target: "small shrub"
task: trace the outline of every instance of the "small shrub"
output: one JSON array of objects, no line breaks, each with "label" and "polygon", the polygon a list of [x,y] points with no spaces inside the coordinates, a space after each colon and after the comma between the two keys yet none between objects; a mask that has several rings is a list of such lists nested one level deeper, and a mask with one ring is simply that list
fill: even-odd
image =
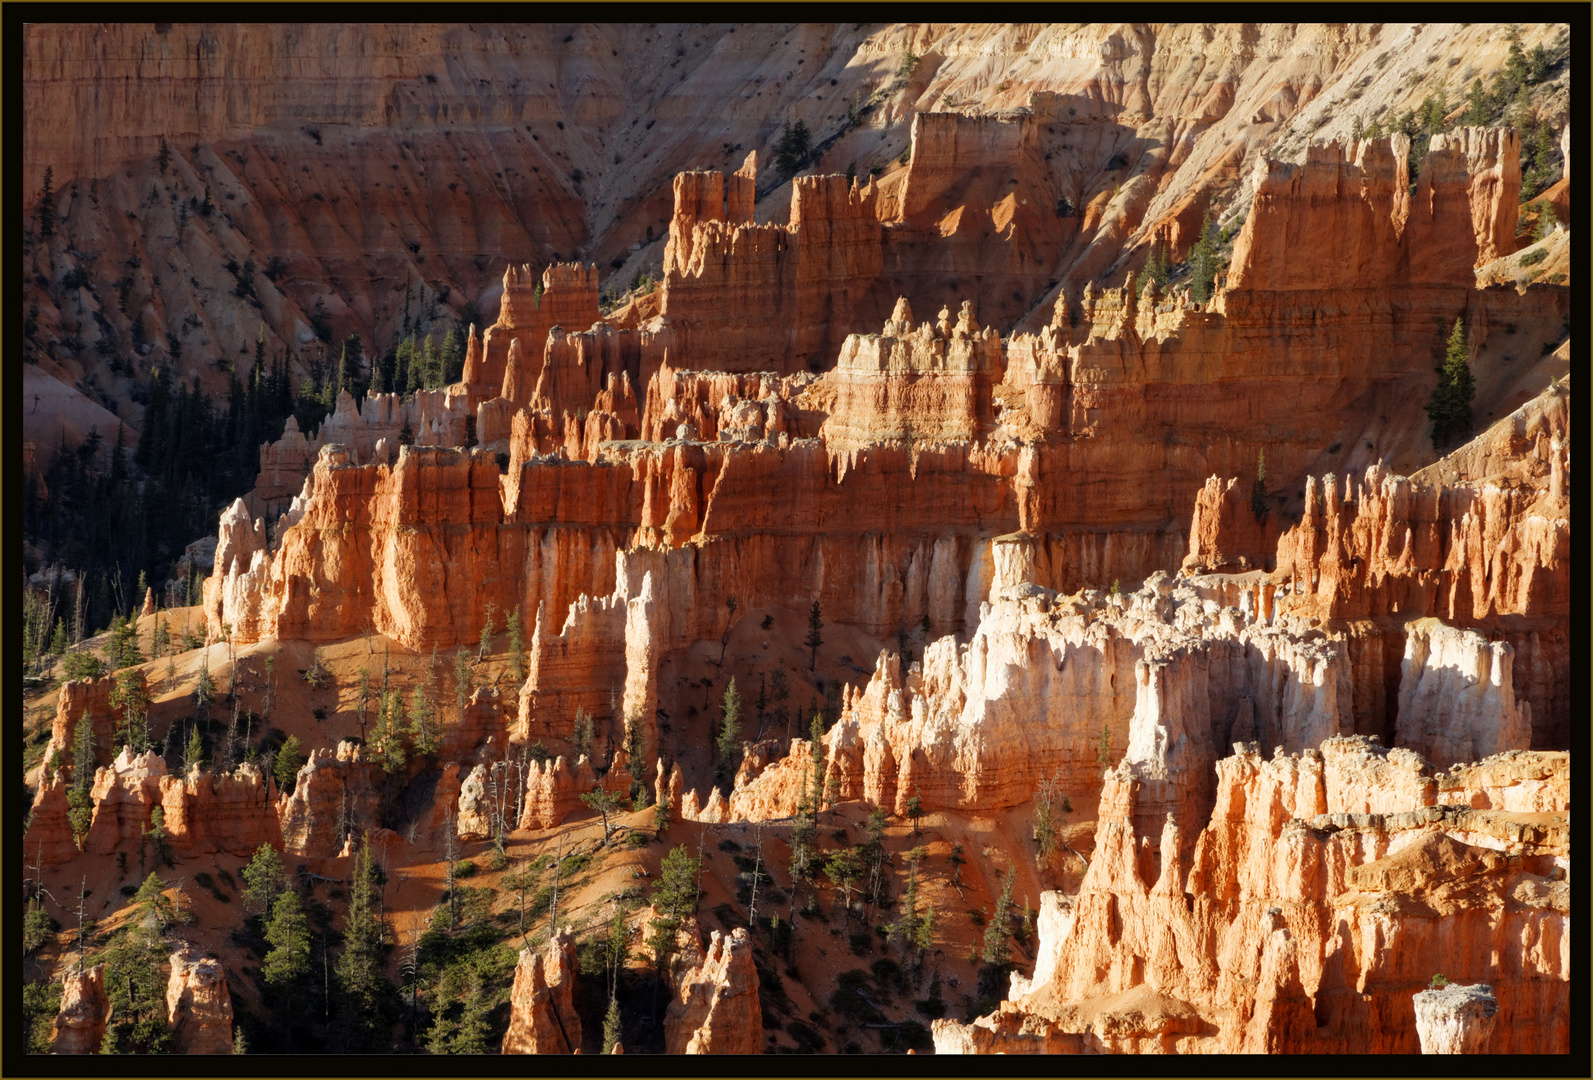
[{"label": "small shrub", "polygon": [[466,859],[459,862],[455,865],[454,871],[454,875],[456,879],[468,878],[474,875],[478,869],[475,863],[471,860]]},{"label": "small shrub", "polygon": [[638,849],[646,846],[649,841],[649,837],[645,833],[638,831],[631,831],[626,838],[626,846],[633,849]]},{"label": "small shrub", "polygon": [[500,871],[506,868],[509,862],[507,855],[500,851],[495,850],[487,857],[487,868],[491,871]]},{"label": "small shrub", "polygon": [[1547,257],[1547,253],[1544,249],[1540,249],[1523,254],[1519,261],[1521,266],[1526,267],[1536,265],[1544,261]]}]

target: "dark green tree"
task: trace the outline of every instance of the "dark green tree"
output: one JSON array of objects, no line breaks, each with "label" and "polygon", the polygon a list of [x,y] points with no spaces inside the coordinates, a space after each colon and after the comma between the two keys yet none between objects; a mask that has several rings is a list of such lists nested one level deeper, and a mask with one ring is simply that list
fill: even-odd
[{"label": "dark green tree", "polygon": [[1488,100],[1482,79],[1479,77],[1474,80],[1467,94],[1467,111],[1464,117],[1463,123],[1468,126],[1486,126],[1489,116]]},{"label": "dark green tree", "polygon": [[273,768],[273,774],[277,782],[279,790],[291,795],[295,789],[297,776],[307,759],[302,749],[302,744],[297,736],[289,735],[277,752]]},{"label": "dark green tree", "polygon": [[1470,433],[1473,427],[1472,404],[1476,387],[1467,360],[1467,351],[1462,320],[1457,318],[1447,342],[1444,358],[1437,370],[1439,378],[1426,407],[1427,414],[1433,425],[1432,442],[1435,450],[1442,452],[1459,438]]},{"label": "dark green tree", "polygon": [[722,783],[734,775],[740,748],[740,719],[742,703],[735,679],[731,676],[722,700],[721,718],[716,743],[719,759],[716,771],[717,778]]},{"label": "dark green tree", "polygon": [[1002,892],[997,900],[994,913],[986,926],[981,955],[984,962],[999,967],[1006,967],[1011,961],[1010,933],[1011,927],[1012,890],[1015,878],[1015,866],[1005,876]]},{"label": "dark green tree", "polygon": [[168,1025],[165,999],[168,980],[164,970],[167,954],[165,931],[174,916],[169,902],[163,894],[165,883],[152,872],[135,895],[136,910],[105,957],[104,983],[111,1008],[102,1053],[169,1053],[172,1047],[172,1030]]},{"label": "dark green tree", "polygon": [[1219,230],[1209,208],[1204,218],[1200,234],[1189,258],[1191,273],[1191,297],[1195,302],[1203,305],[1209,302],[1214,293],[1216,275],[1220,267],[1218,248],[1219,242]]},{"label": "dark green tree", "polygon": [[526,675],[526,657],[519,605],[516,605],[509,613],[506,625],[509,649],[509,672],[511,680],[517,687],[524,682]]},{"label": "dark green tree", "polygon": [[53,1023],[58,1013],[63,989],[62,982],[53,978],[40,982],[27,984],[23,987],[22,1002],[25,1054],[47,1054],[51,1052]]},{"label": "dark green tree", "polygon": [[245,883],[244,896],[249,906],[263,913],[272,913],[276,899],[282,895],[287,888],[287,876],[280,854],[268,844],[262,844],[256,851],[250,862],[240,871]]},{"label": "dark green tree", "polygon": [[665,918],[677,920],[685,918],[696,911],[700,894],[698,884],[699,862],[683,844],[677,846],[665,856],[661,863],[659,878],[652,892],[652,904]]},{"label": "dark green tree", "polygon": [[808,634],[804,641],[805,646],[810,649],[810,671],[815,670],[817,649],[823,645],[821,631],[823,626],[820,603],[816,598],[811,605],[808,623]]},{"label": "dark green tree", "polygon": [[297,997],[310,970],[310,931],[300,898],[296,892],[288,890],[276,898],[265,926],[265,937],[271,948],[264,958],[261,971],[267,986],[286,996]]},{"label": "dark green tree", "polygon": [[150,747],[152,741],[146,723],[151,702],[143,672],[130,668],[117,672],[116,686],[111,695],[111,705],[123,715],[118,732],[119,744],[132,747],[135,753],[142,753]]},{"label": "dark green tree", "polygon": [[392,989],[383,973],[383,954],[385,950],[385,927],[374,909],[377,871],[366,835],[362,840],[351,876],[343,951],[335,966],[339,993],[338,1006],[340,1039],[349,1052],[374,1052],[389,1049],[388,1016]]},{"label": "dark green tree", "polygon": [[604,830],[604,844],[608,843],[614,827],[613,818],[624,809],[627,799],[624,793],[603,788],[600,783],[591,790],[579,796],[583,803],[600,814]]}]

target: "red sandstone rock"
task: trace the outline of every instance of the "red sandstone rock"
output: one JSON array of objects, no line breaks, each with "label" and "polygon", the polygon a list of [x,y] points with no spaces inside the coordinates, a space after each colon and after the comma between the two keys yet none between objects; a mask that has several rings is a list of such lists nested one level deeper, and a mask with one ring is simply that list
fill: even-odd
[{"label": "red sandstone rock", "polygon": [[581,806],[580,796],[591,790],[596,783],[596,777],[588,760],[583,755],[572,770],[566,758],[560,757],[539,763],[532,761],[527,772],[525,801],[518,822],[521,829],[550,829],[561,823],[567,815]]},{"label": "red sandstone rock", "polygon": [[179,857],[221,852],[241,856],[252,855],[261,845],[283,846],[275,807],[272,803],[259,768],[245,762],[230,775],[196,771],[185,777],[166,775],[159,778],[160,798],[170,849]]},{"label": "red sandstone rock", "polygon": [[[1071,1031],[1082,1031],[1083,1004],[1143,986],[1192,1008],[1209,1026],[1175,1033],[1167,1049],[1413,1052],[1418,1042],[1408,996],[1426,982],[1436,955],[1459,982],[1489,971],[1507,1021],[1498,1027],[1511,1051],[1551,1050],[1568,1040],[1566,949],[1535,947],[1500,957],[1493,940],[1560,941],[1569,893],[1552,868],[1569,838],[1564,824],[1536,824],[1504,812],[1463,810],[1432,805],[1435,786],[1424,762],[1405,751],[1383,751],[1360,740],[1329,740],[1320,751],[1266,762],[1247,752],[1217,762],[1218,790],[1210,821],[1186,860],[1176,822],[1165,822],[1158,847],[1136,819],[1138,772],[1124,765],[1107,781],[1093,859],[1070,920],[1044,921],[1036,980],[1014,980],[1015,1009]],[[1006,1048],[994,1035],[944,1033],[937,1026],[936,1041]]]},{"label": "red sandstone rock", "polygon": [[573,998],[576,961],[574,936],[566,929],[549,939],[545,961],[542,954],[527,948],[521,949],[510,999],[510,1017],[502,1048],[503,1054],[543,1054],[574,1053],[580,1050],[582,1033],[580,1018],[574,1009]]},{"label": "red sandstone rock", "polygon": [[66,795],[68,782],[58,775],[53,781],[41,785],[34,799],[23,847],[30,865],[34,863],[45,867],[56,866],[71,860],[78,854],[68,818],[69,806]]},{"label": "red sandstone rock", "polygon": [[111,696],[116,686],[115,676],[108,675],[98,679],[72,680],[63,683],[57,698],[56,712],[52,724],[51,737],[44,754],[46,761],[59,754],[63,775],[69,775],[72,767],[77,724],[86,714],[92,721],[96,765],[107,764],[115,759],[117,752],[115,731],[122,718],[120,712],[111,707]]},{"label": "red sandstone rock", "polygon": [[83,851],[98,855],[113,855],[119,850],[132,851],[138,849],[149,826],[151,809],[161,804],[162,782],[165,777],[165,762],[152,751],[134,757],[129,747],[124,747],[114,763],[97,771],[91,794],[94,806],[93,815],[83,847]]},{"label": "red sandstone rock", "polygon": [[279,796],[277,811],[284,851],[292,856],[337,857],[346,840],[358,836],[364,829],[376,826],[377,799],[374,772],[357,745],[344,741],[334,750],[323,748],[314,749],[298,775],[293,793]]},{"label": "red sandstone rock", "polygon": [[[548,331],[557,325],[571,331],[584,330],[599,319],[597,267],[571,263],[559,263],[548,266],[540,275],[533,274],[530,266],[509,266],[504,272],[502,301],[497,321],[486,329],[481,344],[481,360],[465,383],[473,402],[503,396],[524,405],[537,381]],[[520,344],[520,371],[512,388],[507,379],[511,345]]]},{"label": "red sandstone rock", "polygon": [[229,990],[219,961],[198,956],[192,946],[184,945],[170,956],[171,969],[166,996],[168,1023],[175,1031],[175,1052],[187,1054],[232,1054],[234,1045],[232,1026],[233,1012]]},{"label": "red sandstone rock", "polygon": [[1250,505],[1250,491],[1235,478],[1224,482],[1215,476],[1209,478],[1197,497],[1190,530],[1190,548],[1182,567],[1183,573],[1226,572],[1245,572],[1263,564],[1267,553],[1275,549],[1277,542],[1276,514],[1269,514],[1259,523]]},{"label": "red sandstone rock", "polygon": [[[789,222],[787,226],[750,224],[739,194],[733,196],[736,211],[727,218],[723,175],[712,171],[679,174],[675,181],[675,205],[664,255],[660,310],[663,325],[674,329],[682,351],[693,357],[695,366],[711,370],[795,370],[828,356],[851,329],[864,295],[882,270],[881,231],[872,179],[860,186],[835,175],[794,178]],[[751,182],[756,160],[750,158],[737,178]]]},{"label": "red sandstone rock", "polygon": [[677,998],[671,1002],[665,1018],[666,1052],[673,1054],[752,1054],[761,1050],[762,1031],[757,972],[752,959],[752,941],[744,928],[738,927],[727,936],[714,931],[702,964],[683,974]]},{"label": "red sandstone rock", "polygon": [[104,966],[98,965],[79,972],[71,972],[65,976],[60,1008],[56,1017],[52,1052],[56,1054],[98,1054],[108,1021],[109,1007],[103,983]]}]

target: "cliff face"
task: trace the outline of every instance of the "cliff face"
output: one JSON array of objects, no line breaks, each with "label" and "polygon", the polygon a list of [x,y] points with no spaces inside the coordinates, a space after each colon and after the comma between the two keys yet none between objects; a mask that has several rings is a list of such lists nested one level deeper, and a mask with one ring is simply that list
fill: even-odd
[{"label": "cliff face", "polygon": [[[873,179],[875,211],[835,215],[840,193],[802,192],[804,246],[736,255],[724,239],[796,203],[799,184],[742,169],[689,204],[694,220],[722,222],[719,254],[765,267],[785,259],[808,284],[777,325],[796,329],[792,343],[748,322],[740,332],[779,351],[736,360],[751,365],[819,352],[882,320],[898,294],[931,311],[973,285],[981,322],[1005,328],[1053,299],[1054,282],[1119,281],[1159,235],[1184,254],[1206,208],[1235,194],[1261,154],[1298,154],[1305,135],[1342,139],[1376,110],[1414,108],[1434,86],[1410,81],[1389,53],[1469,59],[1437,74],[1452,102],[1465,96],[1464,71],[1488,74],[1503,64],[1502,27],[1486,25],[960,25],[733,27],[406,25],[356,27],[195,24],[30,25],[23,65],[25,187],[33,209],[50,166],[58,228],[27,280],[40,309],[33,341],[68,385],[92,371],[111,376],[97,345],[158,358],[220,390],[225,380],[206,360],[251,351],[263,322],[268,353],[312,347],[321,305],[334,342],[355,330],[378,357],[420,323],[423,334],[477,321],[499,301],[505,269],[585,259],[622,291],[644,270],[661,278],[675,211],[671,179],[682,170],[729,169],[747,149],[772,162],[784,123],[804,121],[825,171]],[[1452,196],[1435,170],[1433,196],[1466,219],[1481,251],[1509,232],[1511,171],[1487,147],[1463,141],[1444,150],[1480,175]],[[1522,48],[1552,43],[1554,27],[1522,26]],[[1558,130],[1569,110],[1562,91],[1541,108]],[[127,300],[111,304],[98,283],[130,279]],[[120,416],[137,430],[141,408],[119,389]],[[881,250],[855,241],[895,222]],[[96,283],[82,290],[64,284],[76,268]],[[756,292],[762,271],[728,276]]]},{"label": "cliff face", "polygon": [[280,794],[276,810],[284,851],[295,856],[336,857],[347,839],[376,824],[377,794],[373,767],[364,760],[361,749],[348,742],[341,742],[336,749],[315,748],[301,769],[291,794]]}]

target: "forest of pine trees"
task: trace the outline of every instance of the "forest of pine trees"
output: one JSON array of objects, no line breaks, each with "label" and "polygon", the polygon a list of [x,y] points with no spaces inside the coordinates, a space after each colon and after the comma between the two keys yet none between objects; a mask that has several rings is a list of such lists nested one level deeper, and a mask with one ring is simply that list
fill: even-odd
[{"label": "forest of pine trees", "polygon": [[[108,628],[114,619],[131,615],[142,602],[145,584],[162,594],[175,561],[190,542],[215,533],[219,512],[255,485],[261,444],[280,438],[289,415],[307,435],[320,427],[344,389],[358,400],[368,391],[411,393],[459,381],[464,367],[465,331],[461,324],[437,339],[412,334],[376,362],[367,363],[360,334],[353,334],[330,350],[321,344],[301,360],[306,373],[295,388],[287,352],[268,355],[263,327],[245,376],[231,369],[224,399],[204,392],[198,380],[174,379],[170,364],[155,366],[142,387],[145,409],[138,447],[125,447],[123,432],[92,431],[79,448],[62,444],[42,478],[29,474],[23,481],[23,537],[49,563],[71,570],[82,582],[81,614],[76,588],[54,591],[37,614],[38,629],[26,644],[30,659],[54,653],[49,632],[61,621],[70,644]],[[197,587],[209,568],[197,567],[192,582],[177,582],[175,600],[197,603]],[[29,559],[28,573],[40,569]]]}]

